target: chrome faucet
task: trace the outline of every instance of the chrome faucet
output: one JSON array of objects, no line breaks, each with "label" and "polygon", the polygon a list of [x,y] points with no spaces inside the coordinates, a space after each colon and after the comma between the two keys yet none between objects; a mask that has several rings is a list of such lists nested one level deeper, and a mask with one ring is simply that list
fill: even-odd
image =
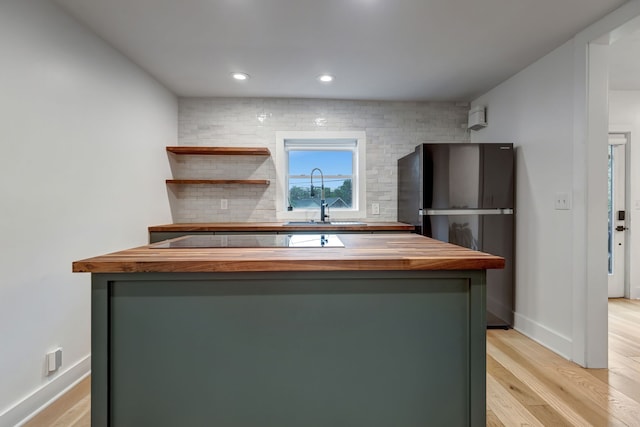
[{"label": "chrome faucet", "polygon": [[321,190],[320,211],[320,222],[324,223],[328,217],[330,216],[326,214],[326,209],[328,206],[325,200],[324,178],[323,173],[320,168],[314,168],[311,172],[311,181],[310,196],[312,197],[314,196],[313,175],[315,171],[319,172],[321,176]]}]

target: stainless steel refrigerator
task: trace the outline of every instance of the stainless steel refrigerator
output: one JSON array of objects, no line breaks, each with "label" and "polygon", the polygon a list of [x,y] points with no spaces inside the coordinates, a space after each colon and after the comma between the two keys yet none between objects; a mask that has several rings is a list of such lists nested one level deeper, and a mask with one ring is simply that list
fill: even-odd
[{"label": "stainless steel refrigerator", "polygon": [[504,257],[506,261],[504,270],[487,270],[487,327],[492,328],[507,328],[513,325],[514,297],[514,242],[515,160],[513,144],[430,143],[417,146],[414,152],[398,160],[398,221],[416,225],[417,232],[439,240]]}]

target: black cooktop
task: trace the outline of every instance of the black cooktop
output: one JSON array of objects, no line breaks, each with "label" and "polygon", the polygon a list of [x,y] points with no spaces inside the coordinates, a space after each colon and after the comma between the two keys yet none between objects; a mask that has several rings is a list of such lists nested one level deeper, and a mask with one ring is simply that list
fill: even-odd
[{"label": "black cooktop", "polygon": [[190,235],[160,242],[151,246],[154,248],[166,249],[193,248],[219,248],[223,247],[244,248],[304,248],[327,247],[344,247],[344,245],[337,235],[327,234],[294,234],[290,235],[278,234],[231,234],[229,235]]}]

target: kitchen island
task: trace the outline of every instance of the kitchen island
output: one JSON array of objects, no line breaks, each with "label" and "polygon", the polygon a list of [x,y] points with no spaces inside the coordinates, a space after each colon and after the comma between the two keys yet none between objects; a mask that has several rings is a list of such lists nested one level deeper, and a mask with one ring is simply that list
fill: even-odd
[{"label": "kitchen island", "polygon": [[412,234],[319,234],[297,239],[237,236],[185,237],[75,262],[73,272],[92,272],[92,425],[334,426],[485,425],[485,269],[504,267],[504,259]]}]

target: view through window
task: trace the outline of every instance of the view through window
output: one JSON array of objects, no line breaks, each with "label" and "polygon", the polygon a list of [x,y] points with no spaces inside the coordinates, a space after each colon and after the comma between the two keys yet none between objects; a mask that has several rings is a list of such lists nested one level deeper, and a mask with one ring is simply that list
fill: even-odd
[{"label": "view through window", "polygon": [[325,213],[330,215],[331,221],[366,218],[366,136],[364,132],[356,131],[283,131],[276,133],[276,151],[275,160],[278,179],[278,189],[276,194],[277,214],[278,219],[299,220],[310,220],[316,218],[321,212],[322,187],[324,187],[324,201],[330,212],[325,209]]},{"label": "view through window", "polygon": [[[303,149],[297,148],[288,150],[288,203],[294,209],[308,209],[319,208],[322,195],[321,188],[324,184],[324,198],[328,206],[333,209],[349,209],[353,207],[354,194],[353,183],[353,166],[354,154],[351,149],[338,149],[334,147],[330,150]],[[313,180],[310,177],[313,170]],[[313,181],[313,190],[310,184]]]}]

